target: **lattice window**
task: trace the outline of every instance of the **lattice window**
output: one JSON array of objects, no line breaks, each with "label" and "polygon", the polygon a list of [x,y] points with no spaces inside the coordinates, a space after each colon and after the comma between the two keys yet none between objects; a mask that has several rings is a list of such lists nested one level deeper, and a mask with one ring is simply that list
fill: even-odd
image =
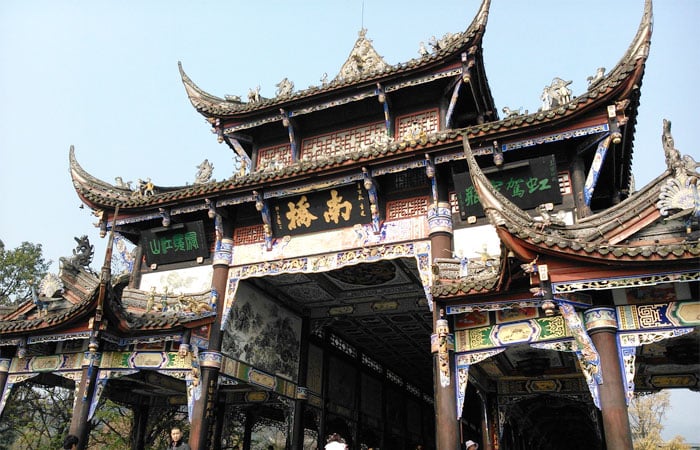
[{"label": "lattice window", "polygon": [[243,245],[256,243],[261,242],[264,240],[263,224],[258,224],[260,225],[255,225],[246,227],[236,228],[233,235],[234,245]]},{"label": "lattice window", "polygon": [[332,346],[352,357],[357,357],[357,350],[352,346],[348,343],[339,337],[332,334],[329,339]]},{"label": "lattice window", "polygon": [[387,180],[386,187],[389,192],[401,191],[419,188],[427,189],[429,185],[429,181],[426,174],[425,169],[419,168],[421,169],[413,169],[404,171],[387,176]]},{"label": "lattice window", "polygon": [[393,372],[389,370],[386,371],[387,378],[396,384],[400,386],[404,386],[404,382],[398,375]]},{"label": "lattice window", "polygon": [[413,385],[409,383],[406,383],[406,388],[409,392],[418,397],[421,397],[421,393],[419,389]]},{"label": "lattice window", "polygon": [[290,144],[283,144],[283,145],[261,148],[258,150],[257,165],[257,170],[263,170],[268,167],[277,168],[281,166],[285,166],[291,164],[291,148]]},{"label": "lattice window", "polygon": [[302,160],[312,160],[320,158],[326,158],[346,154],[352,151],[359,150],[364,146],[368,146],[374,142],[382,139],[386,137],[386,130],[384,122],[378,122],[369,125],[308,138],[303,140],[300,156]]},{"label": "lattice window", "polygon": [[362,353],[361,360],[363,364],[381,374],[383,372],[382,367],[378,362],[368,356]]},{"label": "lattice window", "polygon": [[386,219],[387,221],[420,216],[426,216],[429,200],[428,196],[415,198],[398,200],[387,202],[386,211]]},{"label": "lattice window", "polygon": [[438,110],[436,109],[399,117],[396,124],[397,130],[396,136],[400,139],[422,132],[426,133],[432,133],[439,130],[439,119]]}]

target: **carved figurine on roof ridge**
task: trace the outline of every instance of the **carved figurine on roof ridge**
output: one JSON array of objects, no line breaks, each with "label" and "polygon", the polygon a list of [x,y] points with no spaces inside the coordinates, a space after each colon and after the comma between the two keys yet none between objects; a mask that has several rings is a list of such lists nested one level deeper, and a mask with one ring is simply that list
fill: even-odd
[{"label": "carved figurine on roof ridge", "polygon": [[505,117],[506,119],[511,118],[522,115],[526,115],[528,114],[528,110],[523,111],[523,110],[522,106],[516,109],[512,109],[507,106],[502,108],[503,113],[504,111]]},{"label": "carved figurine on roof ridge", "polygon": [[555,77],[549,86],[545,86],[540,97],[543,103],[540,111],[547,111],[551,109],[568,103],[572,98],[572,90],[568,87],[572,82],[571,80],[566,81],[558,77]]},{"label": "carved figurine on roof ridge", "polygon": [[92,261],[94,254],[94,245],[91,245],[87,235],[84,235],[79,238],[77,237],[74,238],[78,245],[76,247],[73,251],[73,255],[70,257],[61,257],[59,260],[59,264],[61,272],[66,272],[76,274],[83,268],[87,268]]},{"label": "carved figurine on roof ridge", "polygon": [[603,78],[604,78],[605,72],[605,67],[599,67],[596,71],[594,75],[590,76],[587,77],[587,80],[589,88]]},{"label": "carved figurine on roof ridge", "polygon": [[248,102],[251,103],[256,103],[261,102],[262,98],[260,95],[260,90],[261,88],[259,84],[255,89],[251,88],[249,89],[248,96]]},{"label": "carved figurine on roof ridge", "polygon": [[292,95],[294,90],[294,83],[286,77],[276,84],[277,89],[276,92],[276,97],[288,97]]},{"label": "carved figurine on roof ridge", "polygon": [[152,182],[150,178],[145,179],[147,180],[138,179],[138,185],[137,189],[132,192],[132,197],[140,198],[144,198],[154,196],[156,192],[154,183]]},{"label": "carved figurine on roof ridge", "polygon": [[424,42],[421,41],[419,44],[419,48],[418,52],[421,57],[424,57],[429,55],[430,53],[426,47]]},{"label": "carved figurine on roof ridge", "polygon": [[115,186],[120,189],[132,191],[132,181],[130,181],[124,182],[122,177],[121,176],[117,176],[116,178],[115,176]]},{"label": "carved figurine on roof ridge", "polygon": [[194,184],[203,184],[207,183],[212,180],[212,175],[214,167],[212,163],[206,159],[196,167],[198,170],[196,174]]},{"label": "carved figurine on roof ridge", "polygon": [[668,179],[661,189],[656,205],[662,215],[667,217],[671,211],[677,211],[666,219],[670,220],[690,215],[687,220],[700,218],[700,199],[698,195],[699,188],[698,183],[699,175],[697,170],[699,165],[690,155],[681,155],[674,145],[674,141],[671,131],[671,121],[664,119],[663,126],[662,141],[666,163],[669,170],[673,171],[675,177]]},{"label": "carved figurine on roof ridge", "polygon": [[358,32],[359,36],[347,60],[343,65],[335,80],[349,80],[360,77],[366,74],[380,72],[390,67],[377,52],[372,45],[372,41],[366,37],[367,30],[363,28]]},{"label": "carved figurine on roof ridge", "polygon": [[455,39],[458,35],[453,34],[448,32],[439,39],[438,40],[435,36],[431,36],[428,44],[432,47],[434,52],[437,52],[448,47],[450,42]]},{"label": "carved figurine on roof ridge", "polygon": [[38,293],[33,281],[30,281],[33,302],[37,308],[39,317],[46,317],[48,314],[49,306],[51,302],[61,299],[64,288],[63,282],[58,275],[51,273],[47,273],[42,279],[39,284],[39,289]]}]

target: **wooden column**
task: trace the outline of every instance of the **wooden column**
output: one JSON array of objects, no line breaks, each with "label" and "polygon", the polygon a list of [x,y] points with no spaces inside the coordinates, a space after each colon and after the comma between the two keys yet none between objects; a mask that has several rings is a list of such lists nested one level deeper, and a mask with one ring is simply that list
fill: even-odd
[{"label": "wooden column", "polygon": [[216,418],[214,427],[213,438],[213,445],[212,450],[221,450],[221,445],[224,422],[226,414],[226,405],[225,401],[218,401],[216,404]]},{"label": "wooden column", "polygon": [[489,419],[489,397],[488,393],[483,393],[477,389],[477,393],[479,397],[481,405],[482,411],[481,427],[482,435],[482,445],[479,447],[483,450],[493,450],[493,444],[491,441],[492,425]]},{"label": "wooden column", "polygon": [[87,448],[87,444],[89,428],[87,423],[90,406],[94,394],[98,368],[99,370],[99,354],[89,351],[85,353],[81,376],[76,393],[75,406],[73,410],[71,421],[69,429],[69,434],[76,435],[79,439],[78,450],[82,450]]},{"label": "wooden column", "polygon": [[326,432],[328,394],[329,390],[328,385],[329,370],[328,368],[330,359],[328,349],[328,337],[329,329],[325,328],[323,333],[324,337],[324,342],[322,358],[322,373],[321,377],[322,383],[321,403],[322,405],[319,418],[319,431],[317,449],[323,449],[326,443],[327,431]]},{"label": "wooden column", "polygon": [[[449,358],[450,382],[446,385],[441,381],[439,357],[437,353],[433,353],[435,412],[436,438],[436,447],[440,450],[455,450],[460,448],[460,439],[459,424],[457,420],[455,388],[456,379],[454,373],[453,352],[449,352]],[[450,204],[446,201],[434,203],[429,206],[428,219],[430,230],[431,252],[432,258],[452,258],[452,220]],[[440,318],[440,305],[436,302],[433,306],[433,339],[437,337],[437,325]]]},{"label": "wooden column", "polygon": [[[218,379],[222,361],[221,348],[223,335],[221,328],[228,277],[228,272],[231,261],[233,245],[233,239],[219,238],[216,243],[216,248],[213,260],[212,295],[216,295],[216,317],[210,328],[207,351],[200,352],[199,359],[200,370],[201,396],[194,403],[190,433],[189,444],[192,450],[209,450],[213,448],[214,426],[216,422],[216,406],[218,394]],[[222,219],[219,215],[216,219],[217,236],[232,236],[232,229],[224,226]]]},{"label": "wooden column", "polygon": [[579,155],[574,158],[571,167],[571,186],[574,192],[574,202],[577,212],[577,218],[583,218],[589,216],[592,214],[590,207],[585,204],[584,197],[584,192],[583,194],[586,179],[585,166],[581,156]]},{"label": "wooden column", "polygon": [[243,450],[251,450],[251,444],[252,430],[257,419],[257,414],[251,409],[253,408],[249,406],[246,411],[245,416],[245,421],[243,439]]},{"label": "wooden column", "polygon": [[295,401],[294,415],[292,433],[290,441],[292,444],[292,448],[297,448],[302,449],[304,441],[304,415],[307,396],[306,389],[308,365],[309,333],[310,335],[309,323],[309,319],[305,317],[302,321],[301,337],[300,344],[300,356],[297,382],[299,387],[297,393],[297,397]]},{"label": "wooden column", "polygon": [[586,327],[600,358],[600,368],[604,382],[598,386],[606,445],[607,450],[632,450],[633,448],[621,366],[616,337],[617,325],[616,312],[614,308],[591,308],[584,313]]},{"label": "wooden column", "polygon": [[145,439],[150,407],[146,404],[140,404],[133,408],[134,418],[134,428],[132,431],[132,435],[131,442],[133,450],[145,450]]},{"label": "wooden column", "polygon": [[[88,420],[90,407],[95,391],[97,377],[100,365],[102,345],[100,341],[100,330],[103,324],[103,316],[105,305],[109,300],[108,293],[108,288],[111,283],[111,263],[113,251],[114,235],[114,228],[110,232],[99,280],[98,293],[93,317],[89,320],[90,334],[88,345],[88,351],[83,355],[81,378],[76,393],[75,405],[72,415],[69,433],[76,435],[79,439],[78,450],[86,449],[89,433]],[[119,208],[117,207],[112,218],[115,223]]]}]

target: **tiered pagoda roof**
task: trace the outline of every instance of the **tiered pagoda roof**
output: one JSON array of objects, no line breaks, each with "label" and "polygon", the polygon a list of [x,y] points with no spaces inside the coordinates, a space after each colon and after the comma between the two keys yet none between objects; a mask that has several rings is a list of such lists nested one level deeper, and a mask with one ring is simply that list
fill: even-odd
[{"label": "tiered pagoda roof", "polygon": [[[653,20],[651,2],[647,0],[637,33],[617,65],[608,72],[599,72],[582,95],[560,98],[558,102],[531,114],[511,114],[499,120],[486,78],[481,47],[491,1],[485,0],[465,32],[447,36],[418,59],[392,66],[383,62],[362,32],[341,74],[321,86],[295,92],[290,85],[280,86],[277,97],[265,100],[253,92],[246,103],[238,97],[221,98],[207,93],[192,82],[180,65],[181,78],[193,107],[211,123],[219,137],[240,154],[235,142],[241,129],[255,135],[254,130],[275,123],[281,128],[285,121],[322,111],[339,116],[353,102],[419,86],[428,87],[433,80],[448,74],[472,86],[469,102],[484,118],[413,136],[401,135],[329,157],[294,160],[277,166],[255,167],[220,181],[208,181],[176,187],[149,186],[134,190],[122,184],[114,185],[93,177],[77,163],[73,147],[70,152],[71,175],[78,195],[91,208],[99,212],[106,228],[116,208],[130,222],[159,220],[165,210],[171,217],[215,206],[255,202],[255,191],[262,188],[297,193],[314,187],[308,181],[318,176],[326,186],[348,173],[360,173],[367,167],[386,167],[431,156],[446,161],[465,159],[489,221],[495,226],[504,247],[497,269],[434,285],[432,294],[439,297],[500,292],[508,288],[517,266],[512,257],[524,263],[543,256],[580,263],[635,267],[663,260],[665,264],[686,265],[699,257],[698,237],[684,232],[689,214],[668,220],[662,200],[683,173],[687,180],[697,180],[697,169],[674,162],[650,185],[619,203],[588,216],[580,215],[572,225],[559,222],[552,211],[541,210],[538,218],[514,205],[493,189],[476,161],[484,155],[493,156],[496,141],[504,151],[527,153],[531,147],[582,136],[581,130],[619,131],[618,144],[610,146],[611,159],[619,165],[611,182],[620,193],[630,190],[633,138],[644,68],[649,50]],[[165,318],[146,308],[138,313],[114,311],[121,329],[163,329],[175,325],[176,317]],[[375,63],[347,68],[362,49]],[[671,145],[666,154],[680,155]],[[190,320],[206,320],[207,314]],[[445,86],[441,85],[440,94],[444,95]]]},{"label": "tiered pagoda roof", "polygon": [[[424,133],[419,140],[401,136],[359,147],[352,151],[325,158],[304,159],[273,167],[254,168],[247,173],[239,173],[225,180],[170,187],[153,185],[148,193],[144,194],[125,185],[114,185],[93,177],[80,166],[71,147],[70,168],[75,189],[83,201],[92,209],[106,212],[105,220],[117,206],[125,214],[157,213],[157,209],[194,204],[203,209],[205,199],[211,201],[234,198],[252,200],[251,191],[262,186],[286,187],[319,175],[328,177],[334,174],[356,170],[369,165],[375,167],[413,159],[428,153],[436,156],[452,151],[461,144],[462,136],[468,137],[475,154],[492,153],[492,143],[497,140],[506,150],[521,149],[551,140],[554,135],[578,136],[573,126],[607,126],[610,112],[607,106],[614,105],[621,132],[621,145],[615,145],[614,161],[623,161],[624,166],[616,173],[614,182],[621,191],[630,186],[634,128],[639,100],[639,90],[650,43],[652,26],[651,2],[647,0],[643,17],[636,35],[625,54],[614,68],[591,82],[586,92],[552,108],[528,114],[513,115],[502,119]],[[192,105],[210,121],[219,135],[229,144],[236,133],[227,134],[227,126],[239,129],[260,127],[270,121],[283,122],[282,108],[288,118],[322,108],[342,108],[344,104],[357,100],[357,90],[368,89],[367,95],[377,96],[375,84],[397,82],[397,88],[421,82],[425,73],[440,74],[453,67],[458,73],[464,52],[475,55],[469,71],[469,84],[476,86],[476,102],[485,113],[484,118],[497,116],[486,80],[481,53],[481,41],[487,21],[489,0],[482,3],[478,14],[466,31],[452,36],[434,52],[404,64],[389,66],[380,72],[368,72],[352,78],[338,78],[322,86],[271,98],[247,102],[223,99],[209,94],[197,87],[181,69],[183,82]]]}]

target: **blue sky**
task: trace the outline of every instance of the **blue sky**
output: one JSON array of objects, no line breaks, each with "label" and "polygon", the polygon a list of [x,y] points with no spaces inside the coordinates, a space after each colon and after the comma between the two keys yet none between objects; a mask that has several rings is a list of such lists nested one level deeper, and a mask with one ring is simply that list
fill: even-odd
[{"label": "blue sky", "polygon": [[[228,178],[233,171],[232,152],[211,134],[208,126],[187,100],[177,69],[177,61],[201,88],[222,98],[226,94],[246,96],[248,89],[260,85],[262,96],[274,96],[275,84],[287,76],[299,90],[319,83],[323,74],[334,77],[347,57],[363,25],[376,49],[390,65],[418,57],[419,42],[466,29],[480,3],[476,0],[370,0],[240,1],[191,0],[111,1],[2,0],[0,8],[0,239],[11,249],[26,241],[43,244],[45,256],[55,262],[72,252],[75,236],[87,234],[96,247],[95,267],[100,267],[105,242],[99,238],[88,209],[81,209],[68,173],[68,148],[74,144],[78,161],[89,173],[111,183],[118,175],[126,181],[150,177],[157,185],[180,185],[193,182],[197,166],[206,158],[214,164],[214,179]],[[586,78],[599,67],[612,68],[626,51],[640,21],[644,0],[527,0],[493,0],[483,49],[486,71],[497,106],[538,110],[541,91],[555,76],[571,81],[574,96],[586,91]],[[633,167],[638,188],[664,171],[663,153],[660,142],[662,118],[671,119],[677,149],[699,160],[697,120],[698,99],[700,1],[694,0],[655,1],[654,32],[642,90]],[[664,435],[683,434],[689,441],[700,442],[700,421],[695,414],[700,393],[673,394],[675,406]],[[684,407],[675,399],[689,400]]]}]

